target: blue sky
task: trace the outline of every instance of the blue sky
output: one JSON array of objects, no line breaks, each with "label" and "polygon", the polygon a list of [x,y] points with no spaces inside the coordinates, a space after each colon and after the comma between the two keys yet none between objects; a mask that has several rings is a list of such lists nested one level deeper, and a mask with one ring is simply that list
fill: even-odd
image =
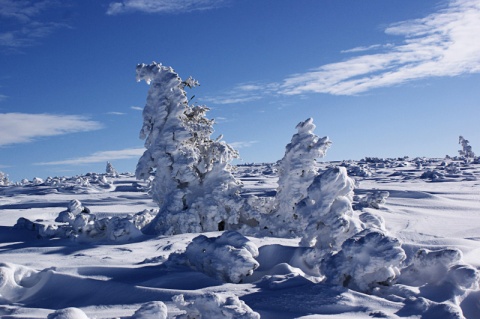
[{"label": "blue sky", "polygon": [[194,102],[211,107],[208,117],[216,119],[214,138],[220,134],[240,151],[241,162],[274,162],[281,158],[298,122],[313,117],[317,135],[330,137],[333,143],[324,160],[358,159],[368,156],[380,157],[417,156],[438,157],[457,154],[459,134],[469,139],[474,151],[480,152],[480,37],[480,2],[476,0],[368,0],[118,0],[114,1],[0,0],[0,169],[13,180],[25,178],[72,175],[105,171],[106,162],[110,161],[118,171],[133,171],[143,149],[143,142],[138,136],[142,123],[141,113],[148,89],[146,83],[135,83],[135,64],[156,61],[171,66],[184,78],[193,75],[202,85],[189,92]]}]

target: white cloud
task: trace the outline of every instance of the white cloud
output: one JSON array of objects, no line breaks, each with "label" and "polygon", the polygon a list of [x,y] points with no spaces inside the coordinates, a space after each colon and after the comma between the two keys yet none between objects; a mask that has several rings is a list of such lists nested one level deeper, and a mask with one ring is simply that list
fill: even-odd
[{"label": "white cloud", "polygon": [[143,111],[143,107],[133,106],[130,107],[132,110]]},{"label": "white cloud", "polygon": [[381,49],[388,48],[393,48],[394,46],[394,45],[390,43],[384,45],[378,44],[367,46],[363,46],[357,47],[350,49],[346,50],[342,50],[341,53],[355,53],[368,51]]},{"label": "white cloud", "polygon": [[125,113],[112,111],[113,112],[109,112],[106,114],[111,115],[119,115],[117,116],[125,115]]},{"label": "white cloud", "polygon": [[278,90],[278,84],[272,83],[243,83],[239,84],[229,91],[215,96],[206,97],[201,100],[208,102],[215,104],[233,104],[249,102],[261,99],[266,95],[274,93]]},{"label": "white cloud", "polygon": [[139,158],[144,152],[146,148],[133,148],[131,149],[116,150],[108,151],[104,151],[96,152],[88,156],[75,158],[71,159],[57,161],[36,163],[35,165],[78,165],[104,162],[124,159]]},{"label": "white cloud", "polygon": [[31,46],[37,44],[39,39],[49,36],[53,32],[58,28],[67,27],[64,23],[59,23],[51,21],[44,21],[43,15],[46,11],[50,11],[63,5],[60,1],[52,0],[41,0],[35,1],[31,0],[0,0],[0,22],[4,27],[0,33],[0,46],[4,47],[14,52],[18,52],[19,48]]},{"label": "white cloud", "polygon": [[233,148],[238,149],[250,147],[259,142],[257,141],[239,141],[237,142],[229,143]]},{"label": "white cloud", "polygon": [[106,14],[113,15],[131,12],[137,12],[135,11],[150,13],[178,13],[195,11],[213,9],[222,6],[225,2],[225,0],[122,0],[124,1],[110,3]]},{"label": "white cloud", "polygon": [[100,123],[90,120],[85,117],[76,115],[35,114],[17,113],[0,113],[0,146],[14,144],[31,142],[37,138],[60,135],[79,132],[83,132],[101,129],[103,127]]},{"label": "white cloud", "polygon": [[385,31],[388,35],[404,36],[404,44],[391,47],[381,53],[357,56],[338,63],[327,64],[307,72],[293,75],[283,81],[279,93],[289,95],[309,93],[325,93],[337,95],[353,95],[376,88],[397,85],[410,81],[432,77],[458,76],[464,74],[480,72],[480,41],[476,41],[480,32],[480,2],[476,0],[452,0],[448,6],[424,18],[396,23],[388,27]]}]

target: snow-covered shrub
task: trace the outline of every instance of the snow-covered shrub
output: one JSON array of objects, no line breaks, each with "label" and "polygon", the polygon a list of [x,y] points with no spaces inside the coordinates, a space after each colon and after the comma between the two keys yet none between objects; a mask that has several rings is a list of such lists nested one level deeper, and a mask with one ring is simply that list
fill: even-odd
[{"label": "snow-covered shrub", "polygon": [[386,200],[389,196],[389,192],[387,191],[374,190],[371,192],[366,193],[363,197],[358,197],[358,204],[356,205],[356,209],[369,208],[371,208],[380,209],[381,205],[385,204]]},{"label": "snow-covered shrub", "polygon": [[461,172],[460,168],[458,164],[459,163],[452,162],[445,166],[445,170],[447,174],[454,174],[452,175],[460,174]]},{"label": "snow-covered shrub", "polygon": [[60,212],[56,219],[55,218],[55,222],[63,223],[67,223],[71,225],[73,225],[75,219],[78,214],[83,213],[89,214],[90,210],[86,207],[83,206],[79,200],[75,199],[75,200],[70,201],[67,207],[67,210],[65,211]]},{"label": "snow-covered shrub", "polygon": [[135,312],[131,318],[132,319],[167,319],[167,315],[168,315],[166,306],[163,302],[159,301],[153,301],[144,304],[137,310]]},{"label": "snow-covered shrub", "polygon": [[238,223],[241,200],[239,193],[240,183],[233,177],[230,162],[239,155],[233,148],[218,138],[213,141],[210,136],[213,132],[213,121],[204,117],[209,108],[202,106],[190,106],[184,87],[194,87],[199,83],[190,78],[183,82],[173,69],[154,62],[149,65],[141,64],[137,66],[137,81],[145,80],[150,86],[143,114],[143,126],[139,137],[145,140],[146,150],[137,164],[136,175],[138,179],[148,180],[154,173],[151,192],[160,209],[150,228],[150,232],[161,234],[173,234],[193,232],[215,231],[221,229],[227,229]]},{"label": "snow-covered shrub", "polygon": [[294,134],[290,142],[286,147],[285,155],[278,163],[278,185],[273,214],[268,228],[271,234],[282,237],[299,235],[303,230],[302,226],[298,222],[297,204],[307,196],[307,189],[314,179],[318,174],[315,160],[324,156],[331,143],[327,137],[320,138],[313,133],[315,126],[311,117],[295,126],[298,132]]},{"label": "snow-covered shrub", "polygon": [[34,177],[32,181],[32,184],[36,186],[40,185],[44,183],[44,180],[43,179],[38,177]]},{"label": "snow-covered shrub", "polygon": [[186,260],[186,264],[194,269],[214,278],[225,282],[240,283],[246,276],[250,276],[254,270],[258,268],[259,264],[255,259],[258,255],[258,248],[249,240],[237,232],[233,231],[227,231],[218,237],[207,237],[203,235],[194,238],[191,243],[187,246],[184,256]]},{"label": "snow-covered shrub", "polygon": [[347,168],[347,172],[349,176],[366,177],[371,177],[373,174],[371,170],[367,166],[360,164],[359,165],[348,163],[342,163],[342,166],[344,166]]},{"label": "snow-covered shrub", "polygon": [[87,316],[81,309],[73,307],[68,307],[70,308],[60,309],[55,311],[47,316],[47,319],[89,319]]},{"label": "snow-covered shrub", "polygon": [[397,239],[386,235],[382,232],[378,230],[371,230],[367,229],[346,240],[342,245],[341,249],[338,253],[333,254],[322,263],[322,272],[326,277],[328,282],[345,286],[353,289],[367,292],[378,286],[382,286],[391,285],[400,273],[399,268],[406,257],[405,253]]},{"label": "snow-covered shrub", "polygon": [[419,177],[422,179],[429,179],[433,181],[437,181],[445,179],[445,175],[442,173],[436,170],[427,170]]},{"label": "snow-covered shrub", "polygon": [[125,217],[109,217],[97,219],[95,214],[90,213],[90,210],[82,205],[80,201],[73,200],[69,203],[67,211],[61,211],[55,221],[59,224],[51,224],[41,221],[34,222],[22,217],[17,220],[15,228],[25,229],[36,232],[38,237],[43,238],[51,238],[55,237],[62,238],[69,238],[80,241],[97,241],[101,240],[121,242],[130,240],[139,237],[143,235],[142,230],[153,220],[154,214],[153,212],[146,210],[133,215],[128,215]]},{"label": "snow-covered shrub", "polygon": [[339,250],[344,241],[361,230],[361,222],[353,215],[352,202],[354,181],[348,176],[345,167],[336,167],[329,169],[322,174],[317,176],[307,190],[308,197],[303,200],[298,204],[297,211],[299,215],[300,226],[304,229],[301,244],[303,246],[309,247],[314,246],[320,255]]},{"label": "snow-covered shrub", "polygon": [[195,297],[190,300],[186,301],[183,295],[178,295],[173,297],[173,300],[178,308],[186,312],[185,314],[175,317],[178,319],[208,319],[213,318],[236,319],[260,319],[260,315],[252,310],[252,309],[236,296],[225,296],[209,292],[201,296]]}]

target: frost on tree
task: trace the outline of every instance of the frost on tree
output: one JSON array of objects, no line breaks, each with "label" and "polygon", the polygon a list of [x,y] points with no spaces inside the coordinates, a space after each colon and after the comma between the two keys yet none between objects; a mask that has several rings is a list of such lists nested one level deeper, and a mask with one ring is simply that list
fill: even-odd
[{"label": "frost on tree", "polygon": [[315,126],[311,117],[295,126],[298,132],[294,134],[291,141],[286,147],[285,156],[278,162],[278,172],[279,178],[278,183],[277,194],[275,198],[273,224],[278,227],[269,227],[271,232],[280,237],[296,235],[302,232],[303,228],[297,223],[298,215],[296,211],[297,204],[307,196],[307,189],[314,179],[318,174],[315,160],[324,157],[332,142],[326,137],[320,138],[313,133]]},{"label": "frost on tree", "polygon": [[475,157],[475,155],[473,151],[471,146],[469,145],[469,141],[464,138],[463,136],[459,136],[459,143],[462,147],[462,150],[459,150],[459,154],[467,160],[476,158]]},{"label": "frost on tree", "polygon": [[213,231],[227,229],[238,223],[241,201],[239,195],[240,183],[233,177],[230,162],[239,155],[233,148],[219,139],[211,140],[214,121],[206,118],[205,114],[209,109],[204,106],[189,106],[185,87],[196,87],[199,83],[191,78],[183,81],[172,68],[154,62],[149,65],[141,64],[136,67],[137,81],[145,80],[150,87],[143,113],[143,126],[140,133],[140,138],[145,140],[146,150],[139,160],[136,170],[136,178],[147,180],[153,175],[152,190],[153,198],[161,209],[149,228],[149,232],[160,234],[173,234],[193,232]]}]

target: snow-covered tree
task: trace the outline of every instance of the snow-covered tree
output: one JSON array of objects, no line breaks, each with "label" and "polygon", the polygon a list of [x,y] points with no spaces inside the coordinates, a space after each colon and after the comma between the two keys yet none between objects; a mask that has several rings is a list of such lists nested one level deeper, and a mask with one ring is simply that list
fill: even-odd
[{"label": "snow-covered tree", "polygon": [[296,211],[297,204],[307,196],[307,189],[318,174],[316,164],[316,159],[323,157],[331,144],[330,140],[326,137],[320,138],[313,133],[315,126],[311,117],[295,126],[298,132],[294,134],[291,141],[286,147],[285,155],[278,163],[278,172],[279,178],[277,192],[275,199],[274,209],[272,218],[274,219],[273,223],[269,223],[274,227],[269,227],[270,231],[275,235],[280,236],[289,236],[296,235],[303,230],[297,221],[298,215]]},{"label": "snow-covered tree", "polygon": [[118,175],[118,174],[116,170],[111,163],[107,161],[106,168],[106,174],[113,177],[117,177]]},{"label": "snow-covered tree", "polygon": [[473,151],[471,146],[469,145],[469,141],[464,138],[463,136],[459,136],[459,143],[462,147],[461,151],[460,149],[459,152],[460,156],[464,157],[467,160],[474,159],[475,157],[475,155]]},{"label": "snow-covered tree", "polygon": [[5,186],[9,185],[9,182],[8,175],[1,171],[0,172],[0,186]]},{"label": "snow-covered tree", "polygon": [[241,200],[239,196],[240,183],[233,177],[230,162],[239,155],[232,147],[219,139],[211,140],[214,121],[206,118],[208,108],[204,106],[190,106],[185,89],[197,86],[198,82],[191,78],[183,81],[172,68],[154,62],[149,65],[141,64],[136,67],[137,81],[145,80],[150,87],[143,113],[143,126],[140,133],[140,138],[145,139],[146,150],[138,162],[136,172],[137,178],[147,180],[153,174],[152,191],[153,199],[159,204],[160,211],[152,223],[149,231],[154,233],[169,234],[210,231],[228,229],[238,222]]},{"label": "snow-covered tree", "polygon": [[297,210],[299,214],[302,228],[303,229],[301,246],[314,246],[318,251],[317,258],[321,258],[321,255],[334,251],[338,251],[345,240],[359,232],[362,228],[360,220],[353,214],[352,203],[354,184],[354,180],[347,176],[347,172],[345,167],[337,167],[329,169],[320,175],[317,176],[308,188],[308,195],[298,206]]}]

